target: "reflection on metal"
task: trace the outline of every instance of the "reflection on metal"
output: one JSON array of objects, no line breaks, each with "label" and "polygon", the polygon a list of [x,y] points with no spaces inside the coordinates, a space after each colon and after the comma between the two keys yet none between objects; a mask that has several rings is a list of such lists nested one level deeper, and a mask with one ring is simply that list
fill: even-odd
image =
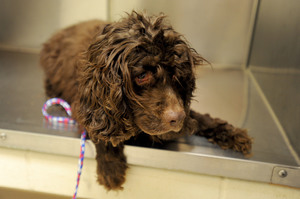
[{"label": "reflection on metal", "polygon": [[[224,118],[235,124],[243,124],[242,128],[247,128],[254,139],[253,157],[247,159],[240,154],[229,150],[225,151],[210,143],[205,138],[194,136],[181,138],[160,148],[139,147],[131,145],[124,148],[129,164],[193,172],[211,175],[250,180],[300,187],[298,183],[293,181],[299,176],[299,165],[290,150],[292,146],[288,146],[276,124],[254,82],[250,71],[226,70],[205,71],[199,68],[198,73],[196,96],[191,107],[200,112],[208,112],[215,116]],[[77,157],[79,150],[80,135],[76,132],[76,128],[72,129],[65,128],[59,129],[48,128],[44,123],[41,108],[45,100],[42,81],[42,72],[37,65],[38,61],[38,55],[34,54],[7,52],[0,52],[0,77],[1,81],[0,92],[6,95],[0,95],[0,112],[6,114],[0,114],[0,146],[49,153],[73,156]],[[86,157],[95,158],[95,151],[93,143],[88,141],[86,147]],[[244,121],[239,121],[242,116]],[[287,174],[285,177],[284,170]]]}]

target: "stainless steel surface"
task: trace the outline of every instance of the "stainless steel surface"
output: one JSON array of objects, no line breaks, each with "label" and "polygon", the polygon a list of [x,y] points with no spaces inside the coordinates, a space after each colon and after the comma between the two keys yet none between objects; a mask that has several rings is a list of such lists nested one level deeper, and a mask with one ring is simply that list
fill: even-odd
[{"label": "stainless steel surface", "polygon": [[131,12],[132,8],[139,10],[145,10],[149,13],[157,14],[163,12],[168,15],[168,19],[176,30],[177,31],[183,34],[197,51],[212,63],[216,65],[240,68],[244,63],[245,55],[248,48],[248,39],[252,31],[251,20],[253,14],[252,9],[256,4],[257,0],[242,1],[230,0],[208,0],[191,0],[187,1],[177,0],[154,0],[150,1],[146,0],[134,0],[130,1],[116,0],[110,0],[110,20],[118,20],[120,16],[124,16],[124,12]]},{"label": "stainless steel surface", "polygon": [[78,1],[74,3],[70,0],[0,0],[0,46],[10,48],[22,48],[38,50],[43,42],[54,32],[61,28],[80,21],[96,18],[106,20],[109,14],[112,21],[117,20],[127,12],[131,12],[133,8],[141,11],[145,9],[153,13],[158,14],[163,11],[169,16],[168,18],[176,30],[184,35],[196,50],[212,63],[233,67],[240,68],[244,61],[248,43],[248,36],[252,30],[249,26],[251,22],[253,4],[258,0],[241,1],[231,0],[191,0],[187,1],[177,0],[132,0],[128,1],[120,0],[92,0]]},{"label": "stainless steel surface", "polygon": [[0,0],[0,47],[23,49],[37,51],[46,40],[55,32],[59,29],[81,21],[98,18],[106,21],[108,13],[107,6],[108,0],[92,0],[78,1],[75,3],[71,0],[15,0]]},{"label": "stainless steel surface", "polygon": [[[250,135],[254,138],[253,157],[247,159],[240,154],[229,150],[225,151],[216,146],[211,144],[204,138],[195,136],[181,138],[160,148],[151,148],[126,145],[125,150],[129,164],[194,172],[243,179],[284,184],[296,187],[300,185],[296,183],[290,183],[290,180],[272,181],[274,173],[274,168],[279,167],[285,169],[288,173],[287,180],[290,176],[290,172],[287,168],[294,169],[291,176],[298,175],[299,161],[293,154],[277,124],[265,103],[257,87],[257,83],[249,71],[231,70],[209,70],[199,68],[198,73],[196,96],[192,104],[193,108],[201,112],[210,112],[212,115],[226,119],[235,124],[249,129]],[[0,51],[0,134],[6,135],[6,139],[0,139],[0,146],[57,154],[68,155],[77,157],[79,153],[79,137],[74,126],[57,128],[49,125],[45,122],[41,113],[41,108],[45,100],[42,81],[42,72],[38,66],[38,55],[22,53]],[[88,140],[87,145],[86,157],[95,158],[95,152],[93,144]]]},{"label": "stainless steel surface", "polygon": [[251,53],[249,60],[250,69],[266,97],[267,103],[269,103],[278,122],[281,126],[282,130],[286,133],[288,139],[298,156],[300,156],[300,100],[300,14],[299,10],[300,6],[300,1],[296,0],[280,1],[282,0],[264,0],[260,1],[259,8]]},{"label": "stainless steel surface", "polygon": [[273,171],[271,182],[275,184],[282,184],[290,186],[299,187],[300,187],[300,170],[299,166],[298,168],[280,167],[275,167]]},{"label": "stainless steel surface", "polygon": [[1,106],[0,111],[0,126],[1,128],[18,130],[23,131],[43,133],[57,135],[63,135],[72,137],[77,136],[75,132],[65,133],[68,129],[65,127],[58,131],[54,130],[59,127],[45,128],[49,124],[42,119],[41,114],[41,108],[46,99],[43,88],[43,77],[41,69],[38,66],[38,58],[37,54],[6,52],[0,52],[0,91],[1,89],[0,102]]}]

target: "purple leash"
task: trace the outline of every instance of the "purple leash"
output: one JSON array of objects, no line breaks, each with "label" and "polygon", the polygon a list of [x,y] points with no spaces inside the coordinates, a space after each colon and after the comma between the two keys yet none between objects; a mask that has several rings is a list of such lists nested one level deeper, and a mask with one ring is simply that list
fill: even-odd
[{"label": "purple leash", "polygon": [[[53,98],[48,100],[47,100],[43,106],[42,111],[43,114],[46,119],[47,120],[51,123],[55,124],[59,123],[66,124],[74,124],[77,122],[71,118],[71,114],[72,116],[70,105],[65,101],[59,98]],[[73,199],[76,199],[77,195],[80,178],[82,172],[84,157],[85,149],[86,135],[86,131],[84,130],[81,134],[80,148],[79,163],[78,161],[77,181],[75,191],[73,197]],[[47,109],[51,106],[56,104],[61,105],[65,110],[69,116],[69,117],[52,116],[47,113]]]}]

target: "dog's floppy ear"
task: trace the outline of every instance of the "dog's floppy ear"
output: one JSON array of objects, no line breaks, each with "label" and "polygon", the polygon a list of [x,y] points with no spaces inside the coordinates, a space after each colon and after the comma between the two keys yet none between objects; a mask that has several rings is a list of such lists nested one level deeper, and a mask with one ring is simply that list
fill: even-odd
[{"label": "dog's floppy ear", "polygon": [[170,46],[170,47],[165,56],[170,58],[167,60],[172,60],[171,64],[175,66],[175,73],[173,78],[177,84],[178,89],[187,111],[189,109],[192,97],[193,97],[193,91],[195,90],[196,82],[195,72],[196,66],[203,65],[203,63],[209,63],[204,58],[197,53],[195,49],[191,48],[188,42],[183,36],[172,30],[168,30],[165,34],[165,38],[166,46]]},{"label": "dog's floppy ear", "polygon": [[120,39],[111,34],[113,30],[111,26],[107,25],[104,29],[102,34],[97,37],[84,56],[81,71],[81,76],[79,79],[79,99],[75,108],[77,115],[77,119],[87,130],[92,141],[96,143],[100,140],[110,142],[114,145],[128,139],[138,131],[133,126],[131,112],[126,102],[128,99],[125,93],[131,83],[130,75],[126,61],[126,44],[116,40]]}]

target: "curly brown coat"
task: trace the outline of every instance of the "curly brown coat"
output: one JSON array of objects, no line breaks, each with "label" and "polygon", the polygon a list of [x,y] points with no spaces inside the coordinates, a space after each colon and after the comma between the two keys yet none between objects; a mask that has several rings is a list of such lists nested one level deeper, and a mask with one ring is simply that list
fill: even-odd
[{"label": "curly brown coat", "polygon": [[46,74],[45,83],[47,97],[61,97],[70,103],[74,112],[73,116],[81,126],[87,130],[90,138],[95,143],[97,154],[96,159],[98,163],[97,171],[99,183],[104,185],[108,189],[120,189],[125,180],[125,172],[127,167],[126,158],[123,152],[125,140],[142,135],[146,135],[154,141],[175,139],[181,136],[194,134],[207,137],[209,141],[218,144],[221,148],[239,151],[246,155],[250,154],[252,141],[245,130],[236,128],[221,119],[214,119],[207,115],[203,115],[190,110],[190,104],[195,86],[194,68],[205,61],[188,43],[181,34],[177,33],[165,20],[165,15],[153,16],[146,16],[137,12],[133,12],[119,22],[112,23],[96,20],[81,23],[62,30],[57,33],[45,43],[41,52],[40,62]]}]

